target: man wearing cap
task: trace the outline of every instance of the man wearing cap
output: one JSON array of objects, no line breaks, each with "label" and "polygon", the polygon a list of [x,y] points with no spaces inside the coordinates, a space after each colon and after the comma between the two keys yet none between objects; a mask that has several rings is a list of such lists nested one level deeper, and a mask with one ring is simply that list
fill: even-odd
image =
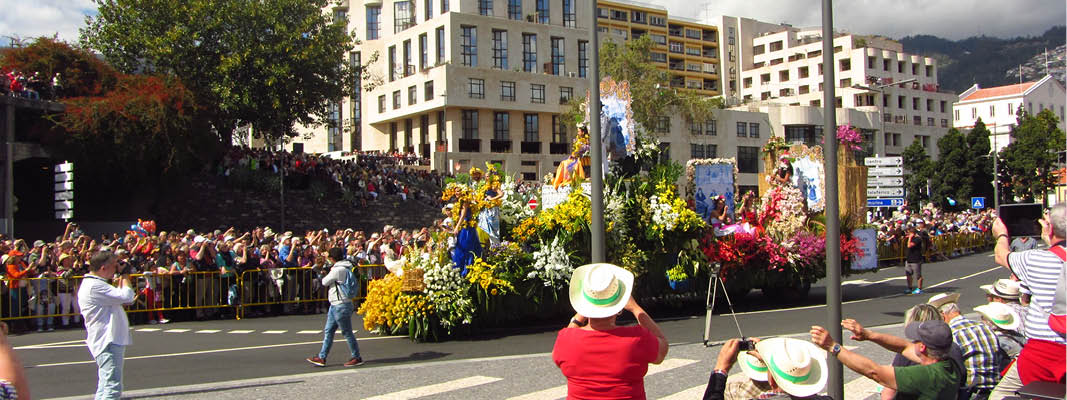
[{"label": "man wearing cap", "polygon": [[770,389],[751,397],[761,399],[830,399],[829,397],[816,395],[825,388],[827,377],[826,354],[810,342],[789,338],[772,338],[765,340],[752,339],[755,344],[754,351],[740,352],[741,339],[732,339],[723,344],[703,398],[705,400],[717,400],[724,399],[728,373],[734,363],[739,361],[743,373],[754,382],[766,382]]},{"label": "man wearing cap", "polygon": [[909,323],[905,329],[905,335],[912,341],[890,335],[870,331],[865,329],[853,320],[845,319],[841,325],[853,332],[852,339],[860,341],[871,340],[886,349],[903,355],[919,364],[905,367],[894,367],[887,365],[879,365],[870,359],[846,349],[832,339],[826,329],[819,326],[813,326],[810,332],[812,342],[828,352],[830,356],[835,357],[848,368],[886,387],[897,391],[896,399],[902,400],[917,399],[927,400],[942,399],[956,399],[960,386],[965,382],[966,374],[959,362],[951,358],[952,338],[951,330],[947,323],[937,320]]},{"label": "man wearing cap", "polygon": [[1040,381],[1064,383],[1067,370],[1067,340],[1052,329],[1049,323],[1049,317],[1055,302],[1057,284],[1067,261],[1067,250],[1064,243],[1067,238],[1067,203],[1058,203],[1038,221],[1042,228],[1042,238],[1050,247],[1046,249],[1036,249],[1014,252],[1010,248],[1011,239],[1003,221],[998,218],[993,224],[992,231],[997,241],[994,251],[996,263],[1005,267],[1018,277],[1021,285],[1029,289],[1031,296],[1025,317],[1025,335],[1028,340],[1016,361],[1003,376],[990,398],[996,400],[1013,395],[1016,390],[1031,382]]},{"label": "man wearing cap", "polygon": [[[569,292],[570,302],[576,313],[567,327],[559,331],[552,353],[553,360],[568,380],[568,399],[626,398],[631,399],[645,399],[644,378],[649,364],[659,364],[664,360],[668,350],[668,341],[656,323],[631,297],[635,275],[625,269],[609,264],[588,264],[574,270],[570,283]],[[616,327],[616,319],[624,310],[632,312],[639,326]]]},{"label": "man wearing cap", "polygon": [[986,399],[999,380],[998,357],[999,342],[993,331],[986,325],[970,320],[961,314],[958,303],[960,293],[942,293],[932,297],[928,303],[938,308],[942,315],[943,320],[951,327],[953,340],[961,349],[967,376],[968,389],[970,394],[969,398]]},{"label": "man wearing cap", "polygon": [[1020,299],[1021,291],[1019,283],[1010,279],[999,279],[992,284],[984,285],[980,286],[987,294],[986,298],[988,302],[1002,303],[1012,308],[1019,317],[1017,321],[1018,327],[1014,330],[1020,334],[1025,333],[1025,317],[1027,308],[1020,304]]},{"label": "man wearing cap", "polygon": [[98,366],[98,385],[95,399],[121,399],[123,362],[126,347],[132,344],[127,316],[122,306],[134,302],[135,295],[129,275],[122,275],[118,280],[118,286],[112,286],[111,281],[119,271],[118,258],[109,251],[102,251],[91,257],[89,265],[91,270],[84,278],[78,292],[78,301],[85,323],[87,334],[86,343]]}]

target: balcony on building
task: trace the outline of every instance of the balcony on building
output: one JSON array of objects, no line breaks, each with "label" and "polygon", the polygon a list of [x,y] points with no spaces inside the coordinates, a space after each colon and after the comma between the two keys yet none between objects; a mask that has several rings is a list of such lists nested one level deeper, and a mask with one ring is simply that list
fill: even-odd
[{"label": "balcony on building", "polygon": [[717,66],[714,64],[708,63],[704,63],[703,66],[703,72],[709,74],[718,74]]},{"label": "balcony on building", "polygon": [[691,39],[695,39],[700,40],[702,39],[702,35],[700,30],[690,29],[685,29],[685,37]]},{"label": "balcony on building", "polygon": [[702,31],[702,40],[710,42],[717,42],[717,35],[715,31],[705,29],[705,30]]},{"label": "balcony on building", "polygon": [[571,151],[571,143],[557,143],[553,142],[549,144],[549,150],[550,154],[569,154]]},{"label": "balcony on building", "polygon": [[527,141],[522,141],[520,145],[520,149],[522,154],[541,154],[542,142],[538,141],[531,142]]},{"label": "balcony on building", "polygon": [[459,139],[459,152],[467,152],[478,153],[482,152],[481,147],[482,141],[479,139]]},{"label": "balcony on building", "polygon": [[672,76],[670,83],[670,87],[675,88],[681,88],[685,86],[685,81],[684,77],[676,76]]},{"label": "balcony on building", "polygon": [[671,70],[680,71],[684,71],[685,67],[684,62],[678,61],[677,62],[672,60],[669,64],[669,69]]},{"label": "balcony on building", "polygon": [[708,58],[717,58],[717,52],[715,47],[705,46],[704,45],[701,52],[701,56]]},{"label": "balcony on building", "polygon": [[683,37],[683,30],[684,30],[681,26],[672,24],[669,24],[669,27],[668,32],[670,36],[679,37]]},{"label": "balcony on building", "polygon": [[511,153],[512,144],[512,140],[498,140],[494,139],[490,141],[490,151],[493,153]]},{"label": "balcony on building", "polygon": [[670,42],[668,46],[669,52],[679,54],[683,54],[684,52],[684,45],[680,43],[676,42]]}]

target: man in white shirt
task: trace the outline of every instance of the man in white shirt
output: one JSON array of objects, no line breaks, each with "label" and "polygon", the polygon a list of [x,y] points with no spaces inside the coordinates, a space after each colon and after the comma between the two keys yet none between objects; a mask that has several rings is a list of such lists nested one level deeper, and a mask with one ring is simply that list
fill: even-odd
[{"label": "man in white shirt", "polygon": [[105,250],[94,255],[90,260],[90,271],[85,277],[78,292],[78,301],[87,332],[86,343],[98,366],[98,386],[95,399],[120,399],[122,390],[122,373],[125,348],[132,343],[129,331],[129,323],[123,305],[133,303],[135,296],[129,275],[123,274],[118,280],[118,286],[112,286],[111,281],[119,272],[118,257],[110,251]]}]

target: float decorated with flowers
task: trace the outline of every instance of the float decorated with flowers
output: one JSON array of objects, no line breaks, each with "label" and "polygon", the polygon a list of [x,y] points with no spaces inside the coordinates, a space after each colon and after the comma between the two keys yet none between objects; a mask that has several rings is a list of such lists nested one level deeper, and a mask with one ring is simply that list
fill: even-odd
[{"label": "float decorated with flowers", "polygon": [[[520,184],[491,165],[458,177],[443,190],[446,222],[453,229],[404,254],[385,278],[371,281],[360,309],[365,329],[386,334],[406,334],[415,340],[436,340],[489,327],[557,321],[572,312],[565,295],[574,268],[591,262],[590,243],[591,202],[588,181],[588,168],[605,168],[603,196],[607,260],[636,274],[634,296],[645,299],[700,298],[712,273],[723,278],[732,294],[762,287],[765,294],[804,295],[811,284],[825,275],[825,252],[820,175],[815,160],[822,162],[817,149],[793,148],[775,139],[763,151],[773,162],[758,193],[738,193],[735,181],[737,172],[734,159],[691,160],[684,166],[659,159],[659,141],[635,125],[629,110],[629,92],[625,82],[617,83],[607,78],[601,84],[603,110],[601,120],[605,165],[590,165],[588,133],[582,123],[571,155],[537,185]],[[842,228],[842,257],[846,265],[864,255],[849,226]],[[535,198],[538,207],[527,206]]]}]

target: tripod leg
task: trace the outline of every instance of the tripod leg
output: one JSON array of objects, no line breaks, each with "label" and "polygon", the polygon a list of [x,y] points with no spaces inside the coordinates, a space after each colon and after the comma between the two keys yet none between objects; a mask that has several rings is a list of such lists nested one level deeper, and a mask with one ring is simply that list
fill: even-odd
[{"label": "tripod leg", "polygon": [[708,298],[706,302],[707,307],[706,311],[705,326],[703,341],[705,347],[710,347],[711,333],[711,321],[713,312],[715,305],[719,285],[717,282],[719,277],[713,272],[709,279]]}]

